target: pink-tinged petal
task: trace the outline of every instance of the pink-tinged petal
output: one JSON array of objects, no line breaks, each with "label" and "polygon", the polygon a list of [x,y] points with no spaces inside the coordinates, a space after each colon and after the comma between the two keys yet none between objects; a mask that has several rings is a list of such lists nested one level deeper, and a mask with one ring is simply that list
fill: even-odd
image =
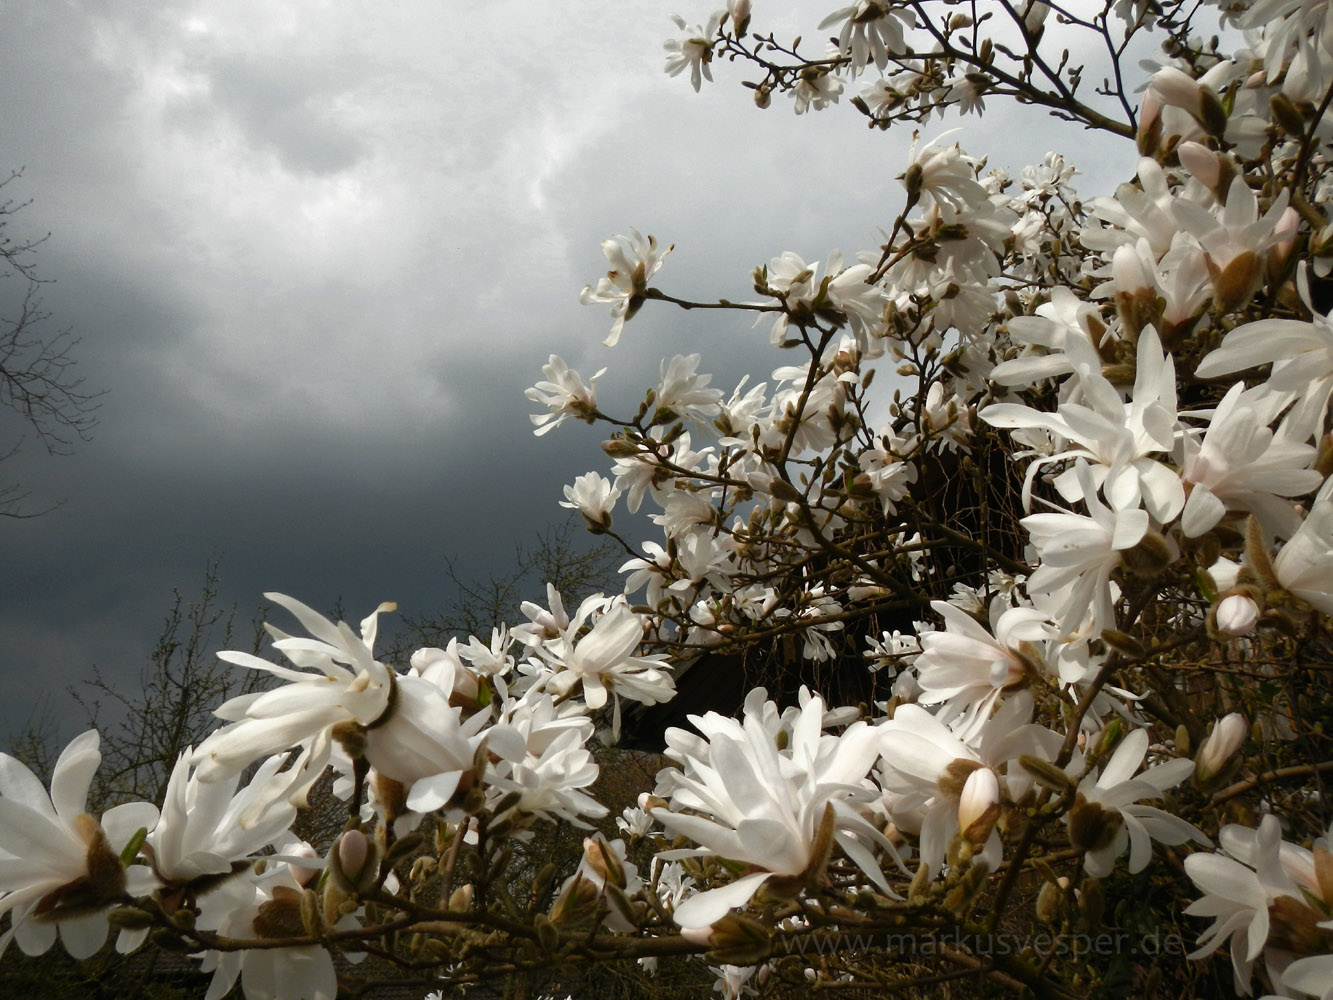
[{"label": "pink-tinged petal", "polygon": [[768,872],[756,872],[741,878],[730,884],[693,895],[676,907],[673,916],[678,925],[685,928],[708,927],[720,920],[731,909],[745,906],[765,881],[773,876]]}]

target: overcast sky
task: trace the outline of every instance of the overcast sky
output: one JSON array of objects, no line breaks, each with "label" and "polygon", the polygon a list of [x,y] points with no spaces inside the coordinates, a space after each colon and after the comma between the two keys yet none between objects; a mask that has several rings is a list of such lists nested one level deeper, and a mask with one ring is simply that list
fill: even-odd
[{"label": "overcast sky", "polygon": [[[676,33],[660,3],[472,0],[379,3],[23,0],[0,5],[0,53],[11,90],[0,108],[1,170],[24,169],[6,194],[30,202],[10,228],[48,239],[38,257],[52,329],[70,327],[82,340],[73,353],[89,388],[106,390],[95,437],[71,456],[48,458],[29,436],[20,455],[0,464],[0,485],[22,480],[36,506],[62,501],[50,515],[0,523],[0,738],[22,724],[40,691],[60,692],[96,667],[113,676],[134,676],[150,650],[175,588],[192,598],[210,561],[219,560],[223,600],[249,614],[270,589],[358,618],[384,599],[417,616],[446,603],[445,556],[480,577],[509,564],[514,541],[562,519],[561,486],[603,463],[598,433],[580,424],[534,440],[523,395],[553,351],[587,374],[607,364],[606,392],[627,400],[652,381],[660,356],[698,350],[725,389],[746,369],[764,378],[780,360],[767,349],[767,327],[649,307],[628,325],[618,349],[605,350],[606,310],[578,305],[578,291],[605,270],[599,241],[632,225],[677,245],[658,284],[681,295],[747,297],[750,269],[787,248],[812,260],[874,246],[902,204],[898,183],[911,134],[869,132],[846,104],[798,119],[781,99],[766,113],[754,108],[738,67],[720,65],[701,95],[663,74],[662,40]],[[1020,134],[1002,119],[965,123],[964,148],[1020,165],[1067,138],[1076,163],[1087,140],[1029,116]],[[813,36],[825,4],[787,4],[765,27]],[[2,414],[0,447],[17,440],[21,425]],[[1133,163],[1104,163],[1102,176],[1126,176]],[[702,6],[678,8],[691,21],[708,16]]]}]

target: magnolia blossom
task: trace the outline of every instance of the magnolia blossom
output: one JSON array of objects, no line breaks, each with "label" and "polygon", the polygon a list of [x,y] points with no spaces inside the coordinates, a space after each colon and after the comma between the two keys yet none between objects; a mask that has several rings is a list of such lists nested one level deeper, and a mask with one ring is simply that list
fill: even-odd
[{"label": "magnolia blossom", "polygon": [[965,725],[988,716],[1004,690],[1018,684],[1030,670],[1039,669],[1040,653],[1033,643],[1048,638],[1054,630],[1041,611],[1031,608],[1007,608],[1002,598],[996,598],[990,606],[993,635],[966,613],[945,602],[933,601],[930,607],[944,619],[945,629],[921,634],[921,651],[914,664],[921,693],[918,700],[925,705],[944,704],[941,721],[948,722],[960,715]]},{"label": "magnolia blossom", "polygon": [[619,732],[620,697],[652,705],[674,694],[674,681],[664,667],[664,655],[636,656],[634,652],[643,640],[644,622],[622,601],[615,602],[595,617],[589,630],[580,636],[575,633],[605,600],[600,594],[584,601],[572,622],[558,637],[542,644],[537,651],[543,662],[555,671],[543,684],[549,690],[562,696],[581,684],[583,698],[591,710],[601,709],[611,698],[615,711],[614,732]]},{"label": "magnolia blossom", "polygon": [[535,436],[542,436],[561,424],[569,415],[590,422],[594,421],[596,412],[595,383],[608,369],[602,368],[585,383],[576,371],[570,368],[560,356],[552,354],[542,371],[546,378],[525,391],[526,398],[548,408],[549,412],[530,416]]},{"label": "magnolia blossom", "polygon": [[[240,978],[246,1000],[337,1000],[337,976],[329,952],[316,944],[234,951],[206,951],[200,970],[214,973],[204,1000],[221,1000]],[[224,885],[222,889],[203,898],[199,925],[230,937],[279,939],[305,936],[301,915],[301,885],[284,866],[276,866],[263,877],[246,876]]]},{"label": "magnolia blossom", "polygon": [[709,386],[712,376],[696,372],[702,357],[697,353],[686,356],[676,355],[669,361],[663,360],[660,369],[660,379],[654,402],[659,412],[664,411],[678,418],[700,423],[709,422],[720,413],[721,390]]},{"label": "magnolia blossom", "polygon": [[1272,929],[1271,906],[1283,896],[1297,902],[1303,898],[1301,881],[1311,884],[1315,880],[1294,878],[1300,870],[1314,871],[1308,852],[1283,842],[1277,816],[1266,815],[1256,831],[1233,825],[1223,828],[1220,837],[1225,854],[1199,852],[1185,858],[1185,870],[1204,895],[1185,909],[1187,915],[1215,918],[1213,924],[1199,937],[1200,948],[1189,957],[1204,958],[1229,941],[1237,993],[1248,992],[1254,961],[1263,953]]},{"label": "magnolia blossom", "polygon": [[[1271,391],[1295,394],[1298,400],[1295,410],[1287,419],[1302,432],[1297,441],[1321,428],[1333,389],[1333,320],[1311,308],[1311,321],[1277,318],[1265,319],[1239,326],[1226,334],[1220,346],[1205,356],[1196,369],[1198,377],[1209,378],[1239,372],[1267,363],[1275,365],[1266,385]],[[1299,277],[1299,288],[1306,305],[1310,305],[1307,274],[1302,270]]]},{"label": "magnolia blossom", "polygon": [[611,331],[603,343],[607,346],[613,346],[617,343],[624,325],[641,307],[648,284],[675,245],[659,251],[655,238],[650,235],[645,237],[632,227],[628,229],[629,236],[620,236],[602,243],[603,253],[613,268],[595,286],[585,286],[579,297],[582,304],[609,304],[613,322]]},{"label": "magnolia blossom", "polygon": [[602,532],[609,530],[611,523],[611,512],[622,491],[598,472],[590,472],[576,478],[575,483],[564,487],[565,501],[561,501],[561,506],[578,510],[591,530]]},{"label": "magnolia blossom", "polygon": [[1192,840],[1207,844],[1209,839],[1192,825],[1159,808],[1139,804],[1140,799],[1161,797],[1164,792],[1188,778],[1195,766],[1192,760],[1180,758],[1155,765],[1135,777],[1149,748],[1148,732],[1137,728],[1124,737],[1100,773],[1095,768],[1079,783],[1075,805],[1068,816],[1070,842],[1084,853],[1084,869],[1098,879],[1110,874],[1117,858],[1129,847],[1128,871],[1133,874],[1143,870],[1150,858],[1152,840],[1172,846]]},{"label": "magnolia blossom", "polygon": [[[13,939],[27,955],[45,953],[59,936],[72,958],[88,958],[102,946],[107,934],[106,909],[125,898],[129,877],[120,860],[120,854],[137,831],[153,829],[159,811],[149,803],[131,802],[106,811],[100,823],[85,812],[88,789],[101,760],[99,735],[94,729],[77,737],[61,752],[53,770],[49,794],[29,768],[7,754],[0,753],[0,915],[10,914],[10,929],[0,936],[0,954]],[[136,877],[137,891],[145,891],[144,879]]]},{"label": "magnolia blossom", "polygon": [[191,763],[193,755],[189,748],[180,756],[170,776],[159,821],[143,847],[158,878],[170,884],[184,885],[211,876],[232,874],[236,864],[261,852],[265,847],[281,838],[296,817],[297,810],[291,799],[294,787],[306,779],[300,766],[282,770],[288,755],[277,755],[264,761],[243,789],[238,790],[239,774],[211,782],[202,781]]},{"label": "magnolia blossom", "polygon": [[1290,503],[1275,498],[1297,496],[1316,490],[1322,483],[1322,474],[1308,467],[1316,455],[1312,447],[1275,436],[1267,425],[1266,414],[1255,404],[1246,405],[1244,383],[1236,383],[1214,410],[1207,432],[1199,444],[1187,437],[1182,479],[1189,487],[1189,494],[1181,516],[1181,527],[1187,537],[1196,537],[1213,528],[1232,506],[1257,514],[1270,529],[1289,536],[1298,521]]},{"label": "magnolia blossom", "polygon": [[310,633],[310,638],[293,637],[271,626],[266,626],[275,639],[273,645],[299,669],[286,668],[245,652],[224,651],[217,654],[220,660],[270,673],[288,684],[269,691],[239,696],[223,704],[215,714],[231,723],[211,735],[196,750],[194,760],[201,780],[217,780],[236,773],[254,760],[299,745],[307,745],[316,775],[327,758],[331,728],[344,722],[368,725],[380,721],[389,710],[395,673],[373,657],[379,614],[394,609],[395,604],[382,604],[362,622],[359,636],[342,621],[335,625],[305,605],[283,594],[269,593],[264,596],[290,611]]},{"label": "magnolia blossom", "polygon": [[671,809],[653,808],[650,814],[669,831],[685,835],[701,847],[660,854],[664,860],[693,855],[715,855],[752,865],[756,870],[724,886],[700,892],[675,906],[674,919],[684,928],[708,927],[734,907],[743,907],[766,882],[777,881],[798,888],[817,879],[828,862],[833,844],[838,845],[868,878],[886,892],[888,887],[867,843],[889,844],[853,805],[868,800],[872,793],[858,785],[878,755],[879,734],[862,722],[854,723],[838,736],[823,732],[824,701],[809,695],[800,710],[784,720],[761,688],[747,695],[743,723],[711,713],[693,720],[703,738],[678,729],[667,730],[668,753],[680,768],[660,771],[657,793],[671,799]]},{"label": "magnolia blossom", "polygon": [[702,78],[712,81],[709,64],[712,58],[712,46],[725,11],[720,11],[713,14],[705,26],[690,26],[679,15],[672,15],[672,19],[685,37],[665,41],[664,46],[667,55],[665,69],[669,76],[677,76],[689,68],[691,85],[696,92],[700,90]]},{"label": "magnolia blossom", "polygon": [[[984,768],[1004,777],[1003,790],[1011,800],[1019,798],[1032,784],[1026,772],[1010,763],[1025,755],[1049,760],[1059,749],[1060,735],[1030,721],[1034,705],[1028,692],[1021,692],[999,706],[994,714],[965,730],[945,723],[922,706],[907,704],[899,706],[892,717],[878,727],[883,758],[879,768],[890,814],[899,827],[914,831],[919,839],[919,855],[933,878],[943,867],[950,838],[959,830],[960,815],[969,824],[976,820],[976,799],[989,796],[989,783],[972,785],[967,807],[962,809],[962,796],[972,772]],[[999,865],[1001,844],[997,835],[988,831],[985,859],[993,868]]]},{"label": "magnolia blossom", "polygon": [[1120,563],[1121,554],[1141,542],[1150,526],[1147,512],[1138,508],[1114,511],[1101,503],[1096,496],[1086,467],[1081,461],[1075,468],[1085,489],[1090,517],[1067,512],[1034,514],[1021,519],[1040,558],[1040,564],[1027,581],[1029,594],[1046,594],[1058,605],[1062,633],[1069,635],[1086,632],[1096,635],[1106,628],[1115,628],[1115,616],[1110,585],[1110,575]]},{"label": "magnolia blossom", "polygon": [[902,52],[904,47],[904,29],[915,25],[915,16],[910,10],[890,9],[885,5],[864,0],[855,4],[838,9],[823,19],[818,26],[821,30],[841,24],[838,40],[839,48],[850,57],[849,73],[854,77],[859,75],[868,63],[872,63],[882,71],[887,66],[889,54]]}]

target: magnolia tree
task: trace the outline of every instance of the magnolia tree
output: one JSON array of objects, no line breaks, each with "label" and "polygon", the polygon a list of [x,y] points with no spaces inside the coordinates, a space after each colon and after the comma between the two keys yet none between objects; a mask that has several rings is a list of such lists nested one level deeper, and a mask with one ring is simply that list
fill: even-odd
[{"label": "magnolia tree", "polygon": [[[1055,152],[1010,178],[941,137],[914,139],[897,179],[901,209],[880,246],[811,263],[786,250],[752,272],[753,301],[697,302],[667,290],[669,247],[633,230],[602,245],[612,269],[582,296],[611,310],[610,346],[647,303],[752,313],[776,354],[730,393],[712,385],[698,355],[671,357],[634,413],[604,413],[588,380],[553,355],[529,395],[539,436],[571,418],[606,427],[608,469],[579,475],[565,493],[593,531],[615,537],[613,514],[650,507],[661,538],[627,546],[623,592],[566,608],[554,588],[517,623],[388,665],[374,655],[379,608],[354,629],[275,594],[300,631],[270,630],[284,665],[239,652],[220,656],[279,682],[219,706],[220,728],[176,763],[163,803],[126,802],[95,819],[84,797],[99,760],[97,733],[82,734],[61,755],[48,792],[20,763],[0,757],[0,910],[23,951],[133,949],[145,942],[193,954],[213,976],[209,1000],[240,982],[247,997],[327,998],[362,967],[441,991],[522,976],[551,988],[571,965],[696,961],[726,995],[864,987],[927,995],[963,978],[1042,996],[1249,994],[1333,997],[1333,856],[1326,838],[1333,597],[1332,295],[1333,10],[1322,0],[1108,0],[1104,3],[864,1],[828,15],[819,48],[763,33],[742,0],[666,42],[666,71],[699,86],[726,62],[764,107],[788,101],[798,115],[845,101],[873,127],[918,126],[1011,98],[1094,130],[1102,143],[1137,143],[1138,171],[1111,195],[1079,197],[1071,164]],[[594,795],[593,740],[615,740],[625,714],[672,699],[677,681],[739,652],[782,648],[790,672],[812,664],[875,676],[881,696],[844,708],[807,689],[786,706],[753,689],[735,718],[703,711],[667,733],[657,784],[617,818]],[[331,766],[349,821],[332,845],[298,843],[288,831],[311,786]],[[516,878],[525,847],[558,822],[588,829],[581,856]],[[1158,55],[1132,72],[1127,53]]]}]

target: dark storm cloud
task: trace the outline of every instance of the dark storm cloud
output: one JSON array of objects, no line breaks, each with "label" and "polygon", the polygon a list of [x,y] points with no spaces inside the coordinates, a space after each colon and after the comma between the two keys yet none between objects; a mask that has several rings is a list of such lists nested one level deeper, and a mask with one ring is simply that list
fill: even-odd
[{"label": "dark storm cloud", "polygon": [[[83,336],[76,355],[90,386],[107,389],[96,439],[72,456],[53,460],[32,449],[0,465],[0,483],[20,479],[60,510],[29,522],[0,522],[0,729],[22,723],[35,690],[63,688],[96,667],[132,679],[149,651],[175,587],[190,598],[211,559],[220,559],[221,601],[248,616],[269,589],[359,618],[385,599],[419,615],[447,602],[446,557],[481,578],[509,566],[514,541],[564,518],[561,488],[585,470],[606,468],[597,431],[577,423],[535,440],[523,394],[553,351],[587,374],[606,365],[605,405],[626,413],[656,377],[660,357],[697,351],[724,390],[749,371],[760,382],[784,359],[769,351],[767,325],[646,307],[612,352],[600,346],[610,324],[604,307],[580,308],[577,292],[606,269],[599,242],[631,225],[678,246],[661,273],[662,286],[689,296],[750,298],[750,269],[788,248],[811,260],[874,245],[900,207],[906,137],[867,132],[845,106],[796,120],[782,103],[759,113],[726,65],[701,95],[661,73],[661,40],[674,30],[657,3],[448,5],[412,2],[372,12],[355,5],[177,2],[158,5],[32,4],[6,10],[0,52],[11,78],[41,82],[0,111],[12,166],[27,165],[28,222],[53,236],[40,253],[53,320]],[[1012,162],[1040,157],[1041,130]]]}]

